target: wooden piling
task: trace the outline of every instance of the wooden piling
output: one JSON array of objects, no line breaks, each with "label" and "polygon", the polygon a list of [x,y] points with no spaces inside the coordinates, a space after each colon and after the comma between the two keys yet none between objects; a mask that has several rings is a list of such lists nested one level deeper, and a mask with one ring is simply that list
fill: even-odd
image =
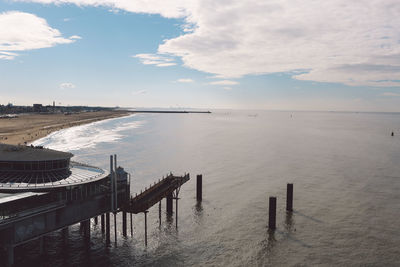
[{"label": "wooden piling", "polygon": [[14,264],[14,247],[11,245],[10,245],[6,247],[7,253],[7,259],[6,266],[9,267],[13,266]]},{"label": "wooden piling", "polygon": [[276,229],[276,197],[269,197],[269,224],[268,224],[270,229]]},{"label": "wooden piling", "polygon": [[159,202],[159,226],[161,226],[161,199]]},{"label": "wooden piling", "polygon": [[293,184],[288,183],[287,186],[287,193],[286,206],[286,210],[289,211],[293,211]]},{"label": "wooden piling", "polygon": [[45,244],[45,240],[44,238],[46,237],[42,236],[39,238],[39,254],[42,255],[44,254]]},{"label": "wooden piling", "polygon": [[148,211],[146,211],[144,212],[145,216],[145,245],[147,248],[147,215]]},{"label": "wooden piling", "polygon": [[115,243],[117,243],[117,222],[116,220],[117,214],[118,213],[114,212],[114,231]]},{"label": "wooden piling", "polygon": [[173,196],[172,192],[168,194],[166,198],[166,207],[167,213],[168,215],[172,215],[173,211]]},{"label": "wooden piling", "polygon": [[178,227],[178,199],[180,198],[176,197],[176,209],[175,213],[176,217],[175,222],[176,220],[176,230]]},{"label": "wooden piling", "polygon": [[133,216],[131,212],[130,214],[130,224],[131,236],[133,236],[133,224],[132,220],[133,220],[132,216]]},{"label": "wooden piling", "polygon": [[197,175],[196,193],[196,197],[197,201],[202,201],[202,175],[200,174],[201,175]]},{"label": "wooden piling", "polygon": [[122,213],[122,218],[123,236],[126,237],[127,235],[127,214],[124,210]]},{"label": "wooden piling", "polygon": [[90,240],[90,219],[86,220],[81,222],[81,226],[83,231],[84,238],[87,240]]},{"label": "wooden piling", "polygon": [[106,214],[106,244],[110,244],[110,214],[108,211]]},{"label": "wooden piling", "polygon": [[101,231],[103,235],[105,232],[105,216],[103,213],[101,216]]}]

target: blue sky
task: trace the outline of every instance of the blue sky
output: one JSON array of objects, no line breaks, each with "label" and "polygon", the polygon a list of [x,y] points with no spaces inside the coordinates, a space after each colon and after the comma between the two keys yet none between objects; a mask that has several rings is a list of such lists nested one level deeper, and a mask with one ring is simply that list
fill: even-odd
[{"label": "blue sky", "polygon": [[97,0],[27,0],[27,1],[0,1],[0,104],[14,103],[28,105],[35,103],[51,104],[53,100],[64,105],[90,105],[140,107],[171,107],[312,110],[400,111],[400,2],[393,0],[347,2],[342,0],[320,2],[306,0],[294,1],[279,0],[261,1],[170,1],[166,2],[155,0],[145,1]]}]

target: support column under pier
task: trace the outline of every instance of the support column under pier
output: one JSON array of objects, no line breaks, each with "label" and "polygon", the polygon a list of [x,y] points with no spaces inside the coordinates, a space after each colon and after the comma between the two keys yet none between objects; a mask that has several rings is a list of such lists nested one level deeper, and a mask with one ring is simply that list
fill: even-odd
[{"label": "support column under pier", "polygon": [[117,243],[117,219],[116,221],[117,212],[114,212],[114,231],[115,243]]},{"label": "support column under pier", "polygon": [[171,193],[167,195],[166,200],[166,207],[167,213],[168,215],[172,215],[173,211],[173,196],[172,191]]},{"label": "support column under pier", "polygon": [[12,246],[7,246],[6,249],[7,256],[5,265],[6,267],[10,267],[13,266],[14,262],[14,247]]},{"label": "support column under pier", "polygon": [[110,214],[111,213],[107,212],[105,218],[106,216],[105,220],[106,218],[106,230],[105,228],[106,232],[106,243],[107,245],[110,244]]},{"label": "support column under pier", "polygon": [[133,224],[132,219],[133,221],[132,216],[133,216],[131,212],[130,215],[130,226],[131,230],[130,228],[131,232],[131,236],[133,236]]},{"label": "support column under pier", "polygon": [[101,231],[103,235],[105,231],[105,217],[103,213],[101,216]]},{"label": "support column under pier", "polygon": [[62,239],[64,244],[64,245],[68,243],[68,230],[69,232],[68,226],[64,228],[61,230]]},{"label": "support column under pier", "polygon": [[126,237],[127,235],[127,214],[124,210],[122,213],[122,222],[123,232],[123,236]]},{"label": "support column under pier", "polygon": [[43,255],[45,247],[45,237],[43,236],[42,235],[39,239],[39,254],[42,255]]},{"label": "support column under pier", "polygon": [[147,215],[148,211],[147,210],[144,212],[145,216],[145,245],[147,248]]},{"label": "support column under pier", "polygon": [[175,210],[176,218],[176,230],[178,227],[178,202],[179,198],[177,197],[175,198],[176,202],[176,212]]},{"label": "support column under pier", "polygon": [[161,199],[159,202],[159,226],[161,226]]}]

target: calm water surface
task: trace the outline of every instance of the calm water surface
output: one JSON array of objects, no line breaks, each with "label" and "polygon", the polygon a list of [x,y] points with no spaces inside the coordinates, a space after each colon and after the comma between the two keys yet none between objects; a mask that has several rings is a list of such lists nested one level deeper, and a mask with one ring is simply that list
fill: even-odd
[{"label": "calm water surface", "polygon": [[[124,238],[121,233],[121,219],[118,215],[118,244],[106,247],[98,225],[92,225],[91,245],[87,246],[79,232],[79,224],[70,228],[68,240],[63,240],[60,232],[53,233],[46,238],[46,257],[37,257],[37,240],[16,249],[17,263],[22,266],[35,264],[45,266],[188,266],[196,265],[217,266],[294,266],[335,265],[400,266],[400,114],[289,112],[217,111],[212,114],[142,114],[85,125],[61,131],[35,143],[58,149],[69,150],[75,154],[75,160],[107,168],[110,154],[118,154],[118,163],[133,175],[131,192],[137,192],[171,171],[176,174],[190,173],[192,178],[181,190],[179,206],[179,228],[175,229],[174,218],[167,220],[163,212],[161,229],[158,220],[158,206],[151,208],[148,215],[149,245],[144,247],[144,214],[134,215],[134,228],[133,237]],[[278,196],[277,230],[271,233],[267,230],[268,196]],[[294,182],[294,214],[285,213],[286,183]],[[203,174],[203,201],[201,205],[195,205],[195,174]],[[393,130],[396,136],[389,136]]]}]

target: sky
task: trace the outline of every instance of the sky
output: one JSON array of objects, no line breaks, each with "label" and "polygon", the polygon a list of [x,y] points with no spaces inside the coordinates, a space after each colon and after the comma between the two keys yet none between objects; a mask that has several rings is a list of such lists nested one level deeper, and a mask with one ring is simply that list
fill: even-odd
[{"label": "sky", "polygon": [[0,0],[0,104],[30,105],[34,103],[65,105],[184,108],[188,107],[206,109],[220,108],[237,109],[364,111],[400,112],[400,0],[361,0],[357,1],[339,0],[228,0],[168,0]]}]

